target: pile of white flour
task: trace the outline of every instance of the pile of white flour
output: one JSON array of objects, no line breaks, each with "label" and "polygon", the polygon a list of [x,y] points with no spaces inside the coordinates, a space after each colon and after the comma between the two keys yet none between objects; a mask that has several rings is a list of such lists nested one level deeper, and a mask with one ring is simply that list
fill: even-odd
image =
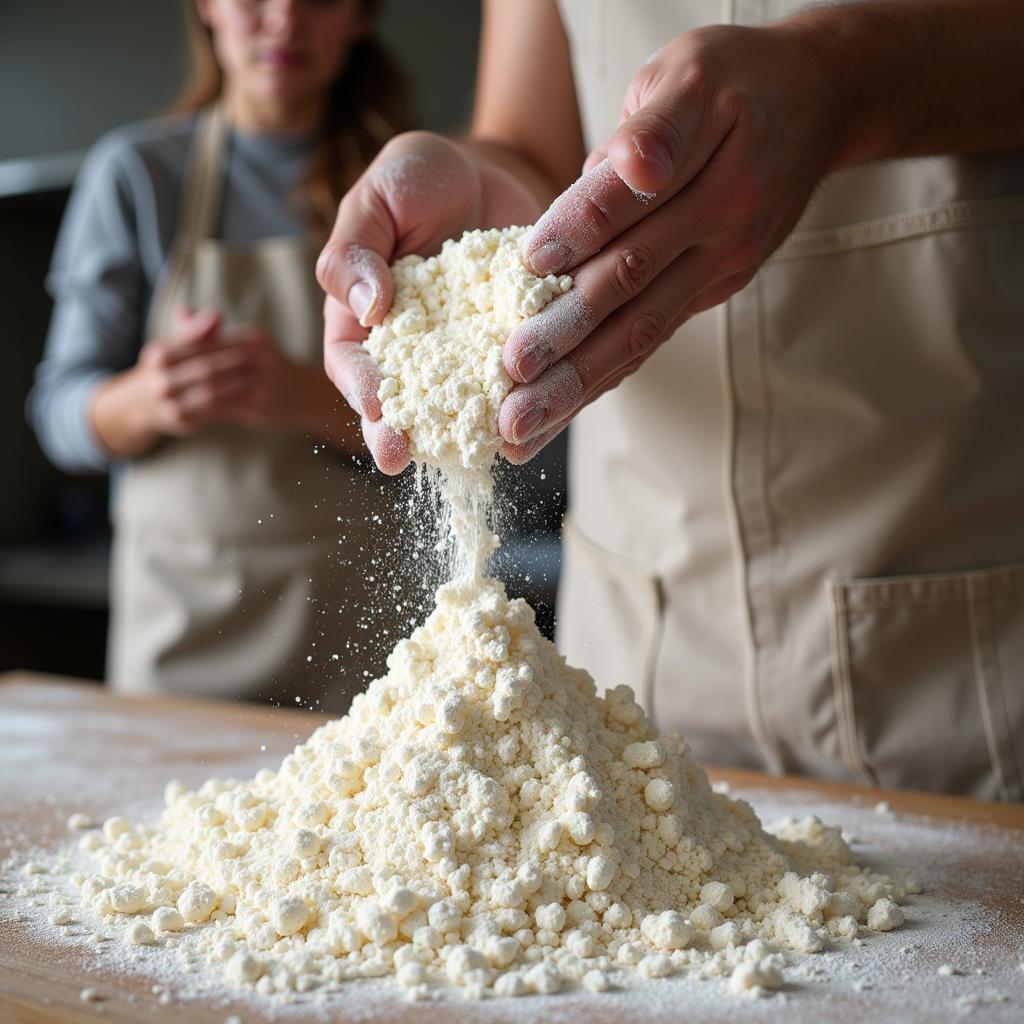
[{"label": "pile of white flour", "polygon": [[[83,903],[113,921],[122,921],[125,941],[178,943],[190,955],[223,971],[229,981],[267,994],[335,987],[349,979],[390,975],[414,998],[431,998],[455,986],[474,996],[552,993],[576,984],[596,992],[615,986],[623,971],[659,978],[678,972],[728,977],[736,991],[760,995],[782,984],[786,951],[813,953],[868,929],[887,930],[903,923],[898,903],[915,886],[858,869],[838,831],[810,817],[769,836],[747,804],[714,792],[680,736],[658,737],[627,686],[599,695],[589,675],[571,667],[539,633],[529,606],[474,570],[439,588],[434,613],[388,658],[388,673],[356,699],[348,716],[326,724],[281,763],[247,781],[211,779],[193,793],[172,782],[161,821],[147,825],[113,817],[81,842],[95,857],[96,873],[78,878]],[[520,229],[470,233],[430,261],[409,257],[396,265],[396,307],[367,343],[386,375],[381,388],[386,421],[408,432],[415,457],[464,482],[453,494],[467,523],[487,513],[481,497],[497,447],[497,408],[511,384],[501,368],[500,347],[514,324],[568,288],[566,280],[532,278],[518,260]],[[487,553],[471,552],[465,562],[478,570]],[[461,537],[486,537],[486,519]]]}]

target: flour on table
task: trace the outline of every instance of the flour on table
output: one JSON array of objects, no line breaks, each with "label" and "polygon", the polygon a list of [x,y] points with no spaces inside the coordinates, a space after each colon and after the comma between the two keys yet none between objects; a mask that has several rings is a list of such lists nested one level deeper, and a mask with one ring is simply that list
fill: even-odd
[{"label": "flour on table", "polygon": [[96,870],[80,877],[80,901],[141,950],[155,943],[179,948],[182,956],[219,972],[229,984],[280,998],[361,978],[392,977],[410,999],[434,998],[454,988],[474,997],[614,989],[617,978],[719,977],[743,995],[764,996],[783,985],[786,957],[856,941],[865,928],[894,928],[902,917],[898,904],[915,885],[858,868],[839,831],[814,818],[788,819],[767,832],[748,804],[713,789],[681,736],[658,736],[629,688],[620,684],[600,694],[588,673],[570,666],[538,631],[531,608],[481,573],[490,545],[487,517],[491,466],[498,450],[497,409],[510,384],[500,365],[500,345],[517,322],[569,288],[569,279],[533,279],[518,261],[522,229],[470,233],[428,261],[410,256],[395,266],[396,306],[366,344],[386,375],[380,391],[386,420],[408,434],[414,457],[443,475],[463,551],[462,572],[438,589],[433,614],[387,658],[388,672],[354,700],[348,716],[325,724],[280,764],[247,780],[211,779],[193,791],[170,782],[161,820],[146,824],[115,816],[79,841]]}]

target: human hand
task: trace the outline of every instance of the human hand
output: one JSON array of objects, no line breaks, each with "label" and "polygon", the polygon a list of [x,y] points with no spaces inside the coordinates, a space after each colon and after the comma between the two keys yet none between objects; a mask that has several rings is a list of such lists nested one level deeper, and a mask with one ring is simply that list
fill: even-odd
[{"label": "human hand", "polygon": [[309,428],[313,421],[310,414],[317,411],[313,406],[320,380],[328,387],[322,369],[302,365],[293,360],[278,347],[268,333],[257,325],[244,325],[221,334],[220,352],[231,355],[236,374],[247,381],[246,386],[226,396],[220,405],[218,419],[256,428]]},{"label": "human hand", "polygon": [[587,158],[584,175],[554,202],[525,240],[524,261],[537,274],[574,272],[574,289],[516,328],[503,350],[504,365],[516,384],[502,405],[499,422],[507,459],[524,463],[560,432],[580,409],[631,374],[689,317],[721,302],[746,285],[763,262],[790,232],[839,149],[841,125],[827,75],[800,30],[784,22],[763,28],[716,26],[677,36],[650,58],[629,85],[618,131]]},{"label": "human hand", "polygon": [[130,373],[133,379],[133,389],[147,429],[158,435],[189,436],[224,418],[225,410],[231,402],[240,400],[253,384],[255,375],[252,356],[244,347],[224,342],[219,314],[212,310],[193,311],[183,307],[177,311],[174,330],[168,335],[151,339],[143,346],[135,368]]},{"label": "human hand", "polygon": [[393,284],[388,265],[408,253],[435,254],[445,239],[460,236],[465,230],[533,222],[539,212],[537,201],[509,174],[475,155],[471,149],[431,133],[413,132],[395,137],[382,151],[342,201],[333,232],[317,263],[317,278],[327,294],[325,305],[325,369],[334,384],[362,419],[363,436],[380,470],[391,475],[402,471],[410,460],[406,436],[383,424],[377,391],[380,381],[378,367],[362,345],[369,326],[381,323],[393,301]]},{"label": "human hand", "polygon": [[300,365],[283,353],[264,330],[256,325],[246,325],[229,330],[222,329],[219,315],[211,310],[196,312],[183,308],[178,311],[175,333],[151,340],[143,347],[137,364],[139,396],[150,411],[150,427],[159,433],[182,437],[193,434],[215,422],[234,422],[253,427],[304,426],[311,378],[320,376],[318,371]]}]

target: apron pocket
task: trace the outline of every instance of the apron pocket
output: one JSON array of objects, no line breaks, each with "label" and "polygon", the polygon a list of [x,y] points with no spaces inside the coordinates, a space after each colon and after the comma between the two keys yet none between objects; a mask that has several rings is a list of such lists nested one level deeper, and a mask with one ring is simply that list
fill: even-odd
[{"label": "apron pocket", "polygon": [[653,679],[662,626],[662,601],[660,580],[652,571],[606,550],[589,539],[566,517],[563,526],[563,564],[559,583],[556,631],[559,650],[572,665],[584,668],[594,677],[599,690],[624,683],[630,686],[647,713],[653,716]]},{"label": "apron pocket", "polygon": [[1024,660],[1024,564],[993,569],[955,573],[828,582],[832,629],[832,667],[843,755],[849,767],[871,784],[954,792],[987,799],[1024,800],[1024,690],[1019,681]]}]

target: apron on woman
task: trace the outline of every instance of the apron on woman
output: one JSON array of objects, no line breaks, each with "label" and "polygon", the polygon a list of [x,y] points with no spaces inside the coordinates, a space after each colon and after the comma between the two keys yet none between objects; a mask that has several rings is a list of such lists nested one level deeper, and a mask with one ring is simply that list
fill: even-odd
[{"label": "apron on woman", "polygon": [[[720,307],[691,319],[640,370],[577,417],[570,438],[570,512],[565,531],[566,559],[559,594],[558,641],[569,661],[591,670],[600,684],[630,683],[662,729],[681,731],[702,760],[875,784],[957,792],[983,798],[1024,799],[1024,153],[886,161],[844,170],[827,178],[795,230],[746,288]],[[803,0],[561,1],[589,145],[614,132],[627,83],[654,50],[681,32],[724,20],[753,26],[796,11]]]},{"label": "apron on woman", "polygon": [[[382,526],[368,522],[381,505],[380,484],[301,432],[224,425],[214,425],[191,437],[163,439],[155,450],[127,465],[116,497],[108,676],[115,688],[132,693],[162,692],[231,698],[240,696],[293,703],[297,697],[340,712],[382,663],[395,638],[375,639],[390,617],[371,613],[373,589],[360,570],[381,540]],[[227,125],[217,106],[201,115],[188,160],[174,242],[150,309],[147,337],[168,336],[179,305],[218,310],[225,330],[258,323],[291,359],[311,367],[322,366],[322,294],[314,277],[315,249],[308,237],[275,237],[254,244],[230,245],[215,239],[224,173]]]}]

